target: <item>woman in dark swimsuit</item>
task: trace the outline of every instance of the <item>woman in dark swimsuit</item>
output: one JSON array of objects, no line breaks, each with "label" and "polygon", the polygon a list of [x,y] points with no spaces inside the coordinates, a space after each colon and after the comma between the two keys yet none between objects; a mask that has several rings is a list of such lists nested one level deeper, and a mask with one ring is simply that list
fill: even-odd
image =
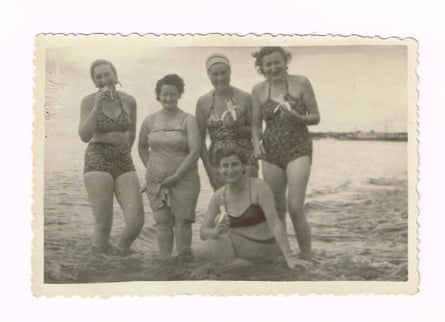
[{"label": "woman in dark swimsuit", "polygon": [[[206,62],[207,73],[214,89],[199,98],[196,107],[196,116],[201,134],[201,156],[205,168],[212,186],[215,190],[224,184],[222,177],[218,175],[215,159],[215,154],[218,149],[231,146],[240,146],[244,151],[248,158],[246,172],[248,176],[256,177],[258,173],[258,165],[253,153],[253,145],[251,141],[251,130],[250,126],[251,112],[251,99],[249,94],[230,85],[231,68],[229,60],[225,55],[217,53],[209,56]],[[208,132],[211,140],[208,148],[205,139]]]},{"label": "woman in dark swimsuit", "polygon": [[201,237],[205,242],[194,251],[197,259],[225,260],[235,258],[271,260],[283,254],[289,267],[294,269],[298,263],[291,253],[285,232],[276,212],[273,195],[267,184],[260,179],[248,177],[244,174],[247,159],[240,147],[234,146],[218,150],[216,154],[216,162],[218,162],[218,170],[227,183],[215,192],[211,198],[207,212],[200,230]]},{"label": "woman in dark swimsuit", "polygon": [[[312,158],[312,145],[307,126],[319,123],[320,119],[317,103],[311,84],[306,77],[299,75],[289,75],[286,70],[291,55],[280,47],[265,47],[253,55],[256,57],[255,65],[259,72],[265,76],[266,80],[256,85],[252,92],[252,134],[255,152],[255,156],[262,159],[263,177],[274,193],[278,215],[285,226],[285,215],[288,208],[300,249],[302,258],[308,259],[312,258],[310,229],[304,213],[304,202],[307,184],[309,178]],[[267,128],[262,134],[262,123],[264,119]],[[288,196],[286,201],[286,189],[288,189]]]},{"label": "woman in dark swimsuit", "polygon": [[[90,66],[90,72],[93,82],[99,90],[87,96],[82,100],[79,130],[79,134],[83,142],[89,142],[85,155],[84,170],[84,182],[94,215],[95,225],[93,239],[93,249],[102,252],[126,254],[131,244],[140,232],[144,222],[144,213],[142,199],[139,189],[139,183],[131,156],[131,148],[135,139],[136,115],[136,101],[132,96],[116,90],[115,86],[118,82],[116,69],[111,62],[104,60],[97,60]],[[123,211],[125,226],[121,234],[118,248],[114,248],[109,241],[113,218],[113,195],[115,195]]]}]

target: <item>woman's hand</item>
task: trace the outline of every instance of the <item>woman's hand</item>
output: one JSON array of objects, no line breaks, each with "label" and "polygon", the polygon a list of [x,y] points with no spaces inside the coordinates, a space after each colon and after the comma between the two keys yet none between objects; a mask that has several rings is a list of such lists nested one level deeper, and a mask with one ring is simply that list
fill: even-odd
[{"label": "woman's hand", "polygon": [[214,226],[216,236],[214,237],[218,238],[220,235],[228,232],[230,222],[227,214],[220,214],[219,217],[217,217],[215,221],[216,223],[215,228]]},{"label": "woman's hand", "polygon": [[291,119],[299,124],[304,124],[304,120],[302,116],[300,115],[295,111],[282,104],[278,106],[278,107],[281,112],[280,116],[282,120],[285,119]]},{"label": "woman's hand", "polygon": [[263,143],[258,143],[254,145],[254,157],[257,159],[261,158],[266,152],[262,144]]},{"label": "woman's hand", "polygon": [[109,93],[108,95],[107,92],[109,90],[103,90],[101,89],[95,94],[93,104],[93,108],[97,108],[102,101],[107,97],[109,97]]},{"label": "woman's hand", "polygon": [[209,175],[209,179],[210,183],[214,190],[216,190],[220,185],[220,181],[218,171],[214,167],[210,167],[208,175]]},{"label": "woman's hand", "polygon": [[168,188],[175,185],[179,180],[181,178],[178,175],[174,174],[168,177],[161,183],[160,188]]}]

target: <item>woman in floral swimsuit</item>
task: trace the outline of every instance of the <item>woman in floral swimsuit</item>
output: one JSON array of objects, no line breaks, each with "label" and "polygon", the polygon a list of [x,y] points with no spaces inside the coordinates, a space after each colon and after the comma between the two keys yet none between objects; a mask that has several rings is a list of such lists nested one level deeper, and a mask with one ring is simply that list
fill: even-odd
[{"label": "woman in floral swimsuit", "polygon": [[[285,226],[285,214],[288,209],[300,249],[302,258],[308,259],[312,258],[310,229],[304,211],[304,201],[312,160],[312,145],[307,126],[318,124],[320,119],[317,103],[310,81],[302,75],[288,75],[287,66],[291,57],[289,53],[280,47],[265,47],[253,55],[256,59],[255,65],[259,72],[265,76],[266,80],[256,85],[252,92],[252,133],[255,156],[262,159],[263,177],[274,193],[278,215]],[[267,126],[262,133],[262,123],[264,119]],[[286,201],[286,188],[289,192]]]},{"label": "woman in floral swimsuit", "polygon": [[[225,55],[217,53],[209,56],[206,62],[207,73],[214,89],[199,98],[197,103],[196,112],[196,117],[201,133],[202,149],[201,156],[205,168],[212,186],[215,190],[224,184],[224,179],[217,173],[217,165],[215,159],[215,153],[220,149],[224,147],[237,146],[241,147],[248,158],[246,170],[246,175],[252,177],[256,177],[258,173],[258,165],[253,153],[253,145],[251,141],[251,130],[250,126],[251,112],[251,99],[249,94],[230,85],[231,68],[229,60]],[[208,148],[205,141],[207,132],[209,133],[210,141],[210,145]]]},{"label": "woman in floral swimsuit", "polygon": [[[79,134],[82,141],[89,144],[85,152],[84,173],[84,182],[92,209],[95,223],[92,243],[94,251],[123,255],[127,253],[132,243],[138,235],[144,224],[144,212],[142,199],[139,189],[139,182],[131,155],[131,149],[135,139],[136,117],[136,102],[133,97],[123,92],[116,90],[115,86],[118,82],[116,69],[111,62],[104,60],[95,60],[90,67],[91,77],[98,91],[88,95],[82,100],[79,130]],[[112,246],[109,241],[113,218],[113,195],[117,199],[122,209],[125,221],[125,226],[121,234],[118,248]]]}]

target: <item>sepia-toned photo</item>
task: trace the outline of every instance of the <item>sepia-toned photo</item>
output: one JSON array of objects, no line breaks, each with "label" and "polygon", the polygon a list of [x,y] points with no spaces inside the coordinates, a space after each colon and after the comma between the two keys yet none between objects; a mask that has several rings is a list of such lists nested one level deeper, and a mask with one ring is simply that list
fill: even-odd
[{"label": "sepia-toned photo", "polygon": [[35,73],[34,176],[34,199],[33,290],[35,295],[168,295],[191,294],[229,295],[252,294],[414,294],[417,290],[417,91],[417,45],[414,40],[323,36],[235,36],[223,35],[191,36],[38,35],[36,39]]}]

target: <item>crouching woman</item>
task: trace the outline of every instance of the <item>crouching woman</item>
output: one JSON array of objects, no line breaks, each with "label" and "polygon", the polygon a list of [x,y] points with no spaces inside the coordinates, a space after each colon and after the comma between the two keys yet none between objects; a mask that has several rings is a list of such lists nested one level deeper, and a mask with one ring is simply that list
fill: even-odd
[{"label": "crouching woman", "polygon": [[247,160],[242,150],[237,147],[227,147],[216,152],[216,160],[220,174],[225,180],[226,184],[215,192],[211,198],[206,215],[200,230],[200,236],[204,243],[194,252],[197,259],[208,259],[214,261],[219,261],[240,258],[251,260],[272,260],[283,254],[288,266],[293,270],[297,265],[297,260],[292,256],[285,230],[281,223],[276,212],[274,197],[270,188],[265,182],[257,178],[247,177],[245,171]]}]

